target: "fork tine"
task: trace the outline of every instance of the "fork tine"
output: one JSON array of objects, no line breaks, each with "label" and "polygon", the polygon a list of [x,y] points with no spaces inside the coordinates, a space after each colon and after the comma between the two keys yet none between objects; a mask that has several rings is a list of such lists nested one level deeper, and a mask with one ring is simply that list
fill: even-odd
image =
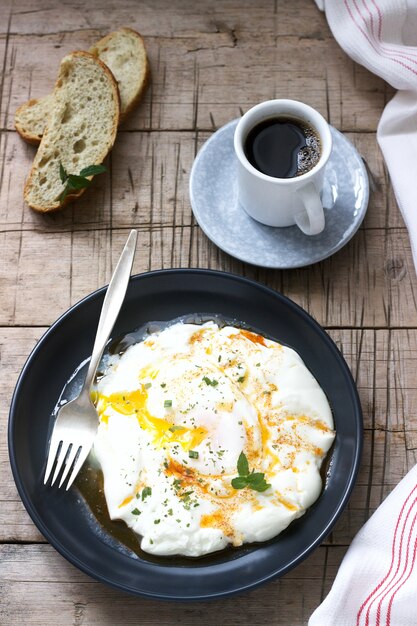
[{"label": "fork tine", "polygon": [[57,436],[55,429],[54,430],[51,439],[49,448],[47,464],[44,477],[44,485],[48,482],[57,454],[58,449],[62,439]]},{"label": "fork tine", "polygon": [[81,446],[73,444],[71,450],[67,456],[66,462],[59,485],[59,489],[61,487],[65,480],[71,468],[79,450]]},{"label": "fork tine", "polygon": [[68,454],[68,450],[71,444],[67,444],[62,440],[62,445],[57,455],[56,462],[56,466],[54,474],[51,482],[51,486],[53,486],[62,468],[66,458]]},{"label": "fork tine", "polygon": [[79,455],[75,462],[73,470],[67,484],[66,489],[67,490],[69,489],[80,470],[89,453],[89,447],[82,446]]}]

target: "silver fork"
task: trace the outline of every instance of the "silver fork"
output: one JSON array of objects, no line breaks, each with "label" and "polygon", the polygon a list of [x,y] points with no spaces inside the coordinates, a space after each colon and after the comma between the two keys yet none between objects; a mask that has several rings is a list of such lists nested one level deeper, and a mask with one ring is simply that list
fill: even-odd
[{"label": "silver fork", "polygon": [[54,484],[63,466],[64,467],[59,486],[61,488],[73,465],[72,472],[68,481],[66,489],[68,490],[78,473],[91,450],[98,427],[98,414],[91,400],[90,391],[103,352],[119,313],[124,299],[130,277],[136,247],[137,231],[132,229],[109,284],[102,307],[92,354],[84,383],[79,396],[62,406],[58,411],[54,425],[49,448],[48,459],[44,479],[46,485],[56,460],[56,464],[51,486]]}]

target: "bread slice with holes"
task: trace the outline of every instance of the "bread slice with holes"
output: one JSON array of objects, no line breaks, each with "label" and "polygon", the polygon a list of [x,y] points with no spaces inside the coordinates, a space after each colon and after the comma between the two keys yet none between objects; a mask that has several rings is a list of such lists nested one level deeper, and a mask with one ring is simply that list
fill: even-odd
[{"label": "bread slice with holes", "polygon": [[[143,39],[139,33],[129,28],[122,28],[107,35],[90,48],[89,52],[105,63],[113,74],[118,84],[121,108],[120,113],[121,122],[139,102],[143,95],[149,82],[150,70],[145,47]],[[39,99],[33,99],[20,106],[15,113],[15,128],[22,138],[35,145],[40,143],[52,105],[52,94]]]},{"label": "bread slice with holes", "polygon": [[143,38],[139,33],[129,28],[121,28],[103,38],[90,48],[89,52],[95,55],[108,66],[117,81],[120,95],[121,111],[121,122],[135,108],[141,99],[149,82],[150,74],[150,69]]},{"label": "bread slice with holes", "polygon": [[65,186],[60,179],[60,163],[68,174],[78,175],[80,171],[88,166],[102,163],[115,141],[120,112],[119,96],[117,84],[112,74],[106,65],[94,56],[85,52],[73,52],[62,59],[57,81],[54,88],[52,105],[45,130],[24,190],[24,197],[30,207],[41,212],[54,211],[80,196],[85,189],[73,190],[62,203],[60,198]]}]

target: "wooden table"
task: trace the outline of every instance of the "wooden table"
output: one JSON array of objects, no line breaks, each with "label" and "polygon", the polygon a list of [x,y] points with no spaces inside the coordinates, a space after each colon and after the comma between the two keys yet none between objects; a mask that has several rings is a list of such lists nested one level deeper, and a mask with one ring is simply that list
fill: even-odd
[{"label": "wooden table", "polygon": [[[0,495],[1,583],[0,624],[20,625],[211,624],[302,625],[329,590],[339,565],[355,533],[416,460],[417,281],[408,238],[375,137],[378,118],[393,92],[384,82],[350,60],[333,39],[325,19],[311,0],[225,0],[221,1],[165,0],[146,2],[131,0],[14,0],[3,0],[0,5],[0,155],[0,359],[1,367],[0,424]],[[133,226],[139,229],[139,246],[134,268],[137,273],[159,268],[182,267],[215,268],[250,277],[286,294],[312,314],[338,344],[349,364],[359,388],[365,418],[365,446],[359,478],[348,507],[328,539],[307,560],[283,578],[245,595],[211,603],[173,604],[130,597],[97,583],[66,562],[44,539],[31,522],[17,494],[8,463],[6,431],[10,399],[20,369],[37,340],[60,314],[88,293],[107,283],[128,231]],[[193,218],[188,195],[188,178],[195,153],[212,132],[259,101],[277,97],[300,98],[318,109],[359,148],[372,174],[372,195],[366,219],[354,239],[334,257],[308,268],[288,271],[266,270],[243,264],[218,250],[203,234]],[[61,56],[74,49],[85,49],[108,32],[126,24],[144,34],[152,68],[152,83],[144,100],[121,129],[108,163],[109,170],[78,203],[58,214],[38,215],[23,204],[22,190],[35,151],[17,136],[12,122],[16,107],[29,98],[44,95],[51,89]]]}]

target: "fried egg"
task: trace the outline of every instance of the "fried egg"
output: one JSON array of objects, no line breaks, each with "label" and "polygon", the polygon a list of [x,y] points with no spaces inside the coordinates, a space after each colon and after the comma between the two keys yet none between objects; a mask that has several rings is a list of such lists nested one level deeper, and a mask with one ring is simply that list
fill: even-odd
[{"label": "fried egg", "polygon": [[304,512],[319,497],[322,487],[320,467],[334,439],[332,412],[324,393],[296,351],[248,330],[208,322],[203,325],[176,323],[131,346],[122,355],[112,356],[93,393],[100,420],[93,451],[104,475],[104,491],[110,518],[124,521],[140,537],[142,550],[157,555],[181,555],[196,557],[222,549],[228,545],[239,546],[246,542],[262,542],[276,536]]}]

